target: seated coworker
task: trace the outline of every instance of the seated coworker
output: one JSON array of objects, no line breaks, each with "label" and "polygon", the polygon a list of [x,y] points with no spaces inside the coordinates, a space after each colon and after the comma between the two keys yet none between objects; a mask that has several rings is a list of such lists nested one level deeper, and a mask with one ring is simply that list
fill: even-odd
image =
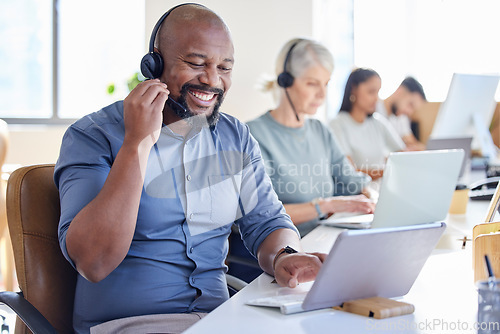
[{"label": "seated coworker", "polygon": [[277,60],[276,71],[278,75],[283,71],[287,71],[293,78],[289,83],[283,82],[283,75],[278,76],[278,81],[274,80],[267,84],[267,89],[277,89],[279,94],[278,105],[258,118],[248,123],[251,133],[259,143],[266,167],[278,197],[284,204],[286,211],[303,236],[317,226],[319,218],[332,213],[350,211],[372,213],[375,204],[361,193],[370,180],[367,175],[355,171],[351,163],[345,158],[330,130],[317,119],[310,118],[325,101],[327,88],[333,69],[333,59],[331,53],[322,45],[314,41],[306,39],[293,39],[284,45]]},{"label": "seated coworker", "polygon": [[[156,37],[156,50],[163,59],[163,66],[158,69],[158,78],[140,83],[125,99],[84,117],[69,127],[64,137],[59,158],[55,170],[55,182],[60,192],[61,210],[59,236],[62,252],[78,272],[75,296],[73,323],[75,333],[89,333],[90,328],[106,333],[116,333],[123,323],[131,322],[128,332],[141,333],[157,332],[152,326],[159,319],[165,319],[161,330],[176,332],[186,329],[192,322],[218,306],[228,298],[225,276],[228,238],[233,222],[238,225],[246,245],[267,273],[274,275],[279,285],[294,287],[300,282],[313,280],[325,254],[307,254],[302,252],[298,233],[278,199],[266,174],[258,146],[245,125],[229,115],[219,113],[218,109],[231,84],[231,71],[234,62],[232,42],[228,28],[219,16],[204,6],[189,4],[177,7],[166,17]],[[134,316],[143,316],[141,323],[133,322]],[[148,70],[145,75],[156,78],[155,72]],[[176,102],[166,101],[171,95]],[[294,253],[285,245],[299,251]]]},{"label": "seated coworker", "polygon": [[331,121],[330,125],[343,151],[355,166],[357,170],[365,172],[375,180],[382,176],[387,156],[391,152],[404,150],[406,148],[404,142],[395,131],[386,118],[375,112],[381,83],[380,75],[372,69],[358,68],[351,73],[347,81],[340,111],[335,118]]},{"label": "seated coworker", "polygon": [[406,77],[392,94],[384,100],[379,100],[376,107],[376,111],[387,118],[398,134],[403,140],[407,148],[414,150],[424,150],[426,146],[416,138],[411,128],[411,118],[414,114],[426,101],[426,97],[422,86],[414,77]]}]

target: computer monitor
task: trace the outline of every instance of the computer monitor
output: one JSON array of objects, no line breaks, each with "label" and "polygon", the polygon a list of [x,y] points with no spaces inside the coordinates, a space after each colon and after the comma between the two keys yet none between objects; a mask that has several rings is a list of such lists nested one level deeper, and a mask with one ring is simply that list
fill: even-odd
[{"label": "computer monitor", "polygon": [[445,138],[469,136],[474,137],[472,147],[475,149],[480,148],[483,156],[492,159],[496,159],[497,153],[497,149],[492,140],[489,128],[495,107],[495,93],[497,89],[500,78],[499,74],[486,75],[454,73],[451,82],[446,100],[441,105],[434,125],[431,134],[430,138]]}]

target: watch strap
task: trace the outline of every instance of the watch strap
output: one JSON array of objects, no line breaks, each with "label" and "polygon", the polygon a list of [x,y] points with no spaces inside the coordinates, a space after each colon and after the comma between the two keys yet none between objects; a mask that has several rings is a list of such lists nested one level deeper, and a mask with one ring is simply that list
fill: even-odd
[{"label": "watch strap", "polygon": [[289,254],[298,253],[298,251],[289,246],[286,246],[278,251],[273,261],[273,270],[275,269],[275,265],[277,260],[281,255],[285,253]]},{"label": "watch strap", "polygon": [[324,213],[323,213],[320,208],[319,203],[320,198],[314,198],[311,203],[313,204],[316,210],[318,215],[317,217],[318,219],[322,219],[326,217],[328,215]]}]

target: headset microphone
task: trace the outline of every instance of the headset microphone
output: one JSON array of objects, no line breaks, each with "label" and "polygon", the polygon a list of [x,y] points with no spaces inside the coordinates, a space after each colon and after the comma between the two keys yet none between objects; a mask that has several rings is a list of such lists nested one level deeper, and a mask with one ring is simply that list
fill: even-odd
[{"label": "headset microphone", "polygon": [[[194,3],[184,3],[173,7],[160,17],[160,18],[154,27],[151,36],[149,46],[149,52],[142,58],[140,66],[141,72],[146,79],[155,79],[160,77],[163,71],[164,65],[163,59],[161,55],[154,50],[154,43],[159,29],[161,25],[168,15],[175,9],[182,6],[187,5],[196,5],[204,7],[202,5]],[[172,109],[181,108],[185,112],[187,112],[186,108],[176,101],[172,99],[169,94],[166,104]]]},{"label": "headset microphone", "polygon": [[285,93],[288,100],[296,117],[297,121],[300,122],[300,120],[297,112],[294,106],[288,93],[287,88],[291,87],[293,85],[294,81],[294,77],[287,69],[288,62],[293,50],[300,41],[300,40],[291,45],[291,46],[286,55],[284,62],[283,68],[283,72],[278,75],[277,82],[279,86],[285,89]]}]

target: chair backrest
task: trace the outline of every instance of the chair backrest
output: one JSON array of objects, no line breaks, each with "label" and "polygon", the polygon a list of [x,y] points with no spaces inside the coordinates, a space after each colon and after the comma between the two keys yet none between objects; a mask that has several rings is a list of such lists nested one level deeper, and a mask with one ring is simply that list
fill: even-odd
[{"label": "chair backrest", "polygon": [[[9,229],[13,247],[17,276],[20,288],[24,296],[52,325],[60,333],[73,333],[72,320],[74,296],[77,273],[66,260],[62,254],[58,240],[58,225],[60,214],[59,194],[53,180],[54,164],[21,167],[12,173],[7,184],[7,212]],[[16,323],[16,333],[28,333],[29,331],[19,319]]]}]

